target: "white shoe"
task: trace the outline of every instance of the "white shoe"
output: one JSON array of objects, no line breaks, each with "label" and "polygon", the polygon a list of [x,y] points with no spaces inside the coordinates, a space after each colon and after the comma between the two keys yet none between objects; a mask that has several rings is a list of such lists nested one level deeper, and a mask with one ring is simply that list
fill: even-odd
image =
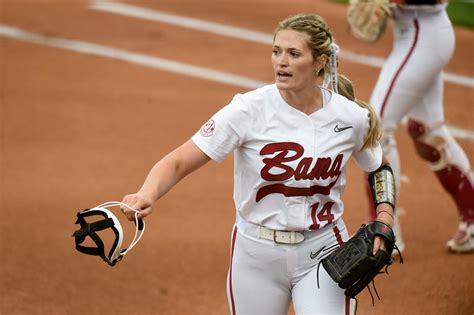
[{"label": "white shoe", "polygon": [[404,209],[400,208],[396,208],[394,216],[394,224],[392,228],[396,239],[395,244],[398,248],[398,252],[396,249],[392,253],[392,257],[399,255],[399,252],[403,253],[405,246],[402,236],[401,226],[400,223],[399,216],[404,214],[405,213]]},{"label": "white shoe", "polygon": [[458,229],[455,233],[452,239],[448,241],[446,245],[449,251],[453,253],[466,253],[474,251],[474,224],[466,222],[461,221],[459,224]]}]

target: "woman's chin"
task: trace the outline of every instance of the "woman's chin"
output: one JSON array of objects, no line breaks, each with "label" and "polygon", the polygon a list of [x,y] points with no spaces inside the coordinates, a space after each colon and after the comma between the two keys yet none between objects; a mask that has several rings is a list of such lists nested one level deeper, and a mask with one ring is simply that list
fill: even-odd
[{"label": "woman's chin", "polygon": [[275,82],[278,89],[281,90],[287,90],[291,89],[291,84],[287,83],[289,82],[277,80]]}]

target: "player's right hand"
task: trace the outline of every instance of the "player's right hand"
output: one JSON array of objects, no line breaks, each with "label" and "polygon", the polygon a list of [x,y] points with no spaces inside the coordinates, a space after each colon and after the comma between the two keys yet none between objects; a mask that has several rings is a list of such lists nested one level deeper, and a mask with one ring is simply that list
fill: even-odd
[{"label": "player's right hand", "polygon": [[[153,209],[154,200],[151,195],[144,192],[139,191],[138,193],[126,195],[123,199],[122,202],[128,205],[134,209],[138,211],[138,219],[142,219],[152,213]],[[124,213],[128,220],[133,221],[135,220],[135,212],[125,207],[121,208],[123,213]]]}]

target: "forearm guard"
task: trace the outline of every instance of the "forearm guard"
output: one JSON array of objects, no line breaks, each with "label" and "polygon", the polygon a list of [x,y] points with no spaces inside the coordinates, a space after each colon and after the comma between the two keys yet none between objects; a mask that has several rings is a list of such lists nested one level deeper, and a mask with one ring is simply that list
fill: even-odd
[{"label": "forearm guard", "polygon": [[388,165],[384,165],[373,172],[369,174],[368,178],[370,189],[372,193],[372,196],[374,203],[376,209],[379,204],[386,203],[391,205],[394,210],[395,208],[395,198],[396,194],[395,187],[395,183],[392,168]]}]

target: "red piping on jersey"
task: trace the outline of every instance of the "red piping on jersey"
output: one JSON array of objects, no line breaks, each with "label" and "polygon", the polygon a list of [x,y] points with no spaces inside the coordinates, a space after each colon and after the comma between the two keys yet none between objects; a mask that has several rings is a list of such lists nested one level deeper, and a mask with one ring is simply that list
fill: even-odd
[{"label": "red piping on jersey", "polygon": [[[334,234],[339,245],[341,246],[345,243],[344,242],[342,239],[342,237],[339,230],[337,226],[334,226],[333,229]],[[350,315],[350,297],[346,296],[345,301],[345,315]]]},{"label": "red piping on jersey", "polygon": [[234,315],[236,314],[235,309],[235,305],[233,293],[232,284],[232,269],[233,259],[234,249],[236,237],[237,230],[237,226],[235,226],[232,236],[231,247],[231,256],[229,272],[229,292],[231,301],[232,315]]},{"label": "red piping on jersey", "polygon": [[343,245],[344,242],[343,241],[339,230],[337,226],[334,226],[333,229],[334,234],[339,245]]},{"label": "red piping on jersey", "polygon": [[350,297],[346,296],[345,301],[345,313],[346,315],[350,315]]},{"label": "red piping on jersey", "polygon": [[415,33],[414,40],[412,45],[407,55],[403,61],[401,65],[395,74],[391,82],[388,90],[383,101],[380,114],[380,117],[383,117],[384,111],[389,97],[391,93],[395,83],[399,75],[411,56],[416,46],[418,40],[419,30],[419,23],[417,19],[414,19]]}]

